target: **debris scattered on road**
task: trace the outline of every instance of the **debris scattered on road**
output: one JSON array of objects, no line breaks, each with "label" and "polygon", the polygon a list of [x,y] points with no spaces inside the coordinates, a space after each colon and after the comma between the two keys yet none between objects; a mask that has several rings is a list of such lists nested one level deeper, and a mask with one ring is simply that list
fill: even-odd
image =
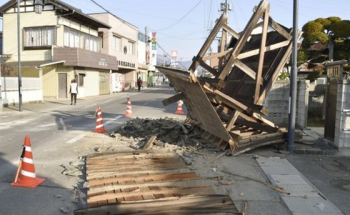
[{"label": "debris scattered on road", "polygon": [[182,158],[187,165],[191,165],[193,159],[187,155],[182,155],[182,151],[189,151],[194,152],[200,149],[212,147],[209,141],[200,137],[203,133],[202,129],[191,123],[187,120],[182,120],[170,118],[160,118],[156,119],[144,118],[136,118],[130,120],[116,128],[109,134],[119,142],[127,143],[129,147],[136,150],[143,149],[150,149],[154,147],[157,149],[165,148],[172,149]]},{"label": "debris scattered on road", "polygon": [[65,207],[61,207],[60,210],[63,214],[67,214],[70,213],[71,210],[69,206]]}]

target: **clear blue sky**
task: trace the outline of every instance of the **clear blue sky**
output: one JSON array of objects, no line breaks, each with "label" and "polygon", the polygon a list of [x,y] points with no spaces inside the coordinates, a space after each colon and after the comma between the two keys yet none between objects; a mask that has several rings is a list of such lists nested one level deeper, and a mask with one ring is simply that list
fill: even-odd
[{"label": "clear blue sky", "polygon": [[[140,32],[145,32],[145,27],[148,26],[149,31],[156,31],[158,43],[166,52],[170,54],[172,50],[178,50],[178,59],[189,60],[198,53],[208,34],[208,29],[214,25],[216,19],[220,17],[221,12],[219,12],[220,6],[226,0],[94,0],[110,12],[132,24],[138,27]],[[350,20],[350,0],[299,0],[299,30],[307,22],[321,17],[326,18],[330,16],[337,16],[344,20]],[[260,0],[229,0],[233,10],[229,14],[229,25],[238,32],[243,30],[252,15],[252,9],[259,4]],[[276,21],[288,27],[292,27],[293,23],[293,0],[267,0],[270,4],[270,13],[272,18]],[[103,10],[90,0],[61,0],[73,6],[81,9],[85,13],[90,13],[103,12]],[[6,0],[0,0],[0,6],[8,1]],[[162,50],[158,49],[158,53],[163,54]]]}]

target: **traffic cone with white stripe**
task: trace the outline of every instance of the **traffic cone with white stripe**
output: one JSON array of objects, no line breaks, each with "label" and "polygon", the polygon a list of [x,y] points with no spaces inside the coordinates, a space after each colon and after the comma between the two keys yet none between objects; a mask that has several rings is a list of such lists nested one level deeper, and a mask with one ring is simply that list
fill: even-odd
[{"label": "traffic cone with white stripe", "polygon": [[[25,138],[24,146],[19,164],[15,180],[11,185],[12,186],[18,186],[23,187],[34,188],[36,187],[44,181],[45,181],[45,179],[36,177],[34,164],[33,160],[33,156],[32,152],[30,139],[28,135]],[[20,175],[18,180],[18,177],[19,173]]]},{"label": "traffic cone with white stripe", "polygon": [[125,115],[127,117],[133,117],[132,111],[132,107],[131,103],[130,98],[127,98],[127,109]]},{"label": "traffic cone with white stripe", "polygon": [[184,114],[183,110],[182,109],[183,101],[181,100],[179,100],[177,104],[178,104],[178,105],[177,109],[175,113],[178,114]]},{"label": "traffic cone with white stripe", "polygon": [[107,133],[107,130],[105,130],[103,122],[102,113],[101,109],[99,106],[96,112],[96,130],[95,128],[94,132],[99,133]]}]

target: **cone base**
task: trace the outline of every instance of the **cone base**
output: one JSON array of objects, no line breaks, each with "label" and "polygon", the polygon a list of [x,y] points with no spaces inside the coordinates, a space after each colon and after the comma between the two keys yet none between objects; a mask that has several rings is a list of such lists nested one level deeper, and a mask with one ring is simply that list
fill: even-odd
[{"label": "cone base", "polygon": [[103,128],[101,128],[93,130],[95,133],[108,133],[108,131]]},{"label": "cone base", "polygon": [[134,115],[132,114],[127,113],[123,116],[130,117],[134,117]]},{"label": "cone base", "polygon": [[28,180],[22,180],[22,182],[19,178],[17,182],[15,182],[11,183],[11,186],[25,187],[30,188],[34,188],[38,186],[40,184],[46,180],[43,178],[37,178],[36,176],[36,178]]},{"label": "cone base", "polygon": [[184,112],[182,111],[177,111],[174,113],[179,114],[184,114]]}]

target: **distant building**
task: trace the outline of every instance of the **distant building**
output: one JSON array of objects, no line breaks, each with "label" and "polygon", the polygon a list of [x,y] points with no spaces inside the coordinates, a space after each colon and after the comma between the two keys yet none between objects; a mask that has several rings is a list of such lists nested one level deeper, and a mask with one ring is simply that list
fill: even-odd
[{"label": "distant building", "polygon": [[[105,45],[108,44],[106,32],[112,28],[107,22],[103,22],[85,14],[79,9],[73,7],[59,0],[52,1],[52,0],[43,1],[44,5],[34,6],[34,0],[22,0],[20,4],[20,32],[17,31],[17,0],[11,0],[0,7],[0,16],[2,16],[3,26],[3,54],[12,56],[6,63],[17,70],[18,61],[17,34],[20,34],[21,47],[20,48],[22,77],[37,77],[42,76],[43,97],[64,98],[69,98],[69,84],[72,79],[78,80],[79,90],[78,98],[89,96],[101,95],[111,93],[110,80],[110,74],[118,71],[118,62],[116,56],[104,51]],[[123,65],[130,65],[133,61],[124,60]],[[34,11],[35,7],[41,10],[40,15]]]},{"label": "distant building", "polygon": [[134,88],[136,84],[138,65],[138,27],[137,27],[118,17],[114,15],[107,13],[93,13],[88,16],[107,24],[112,28],[99,28],[99,32],[101,32],[104,36],[104,43],[102,49],[102,53],[117,57],[118,61],[118,74],[113,75],[112,78],[118,86],[118,81],[121,81],[122,89]]}]

